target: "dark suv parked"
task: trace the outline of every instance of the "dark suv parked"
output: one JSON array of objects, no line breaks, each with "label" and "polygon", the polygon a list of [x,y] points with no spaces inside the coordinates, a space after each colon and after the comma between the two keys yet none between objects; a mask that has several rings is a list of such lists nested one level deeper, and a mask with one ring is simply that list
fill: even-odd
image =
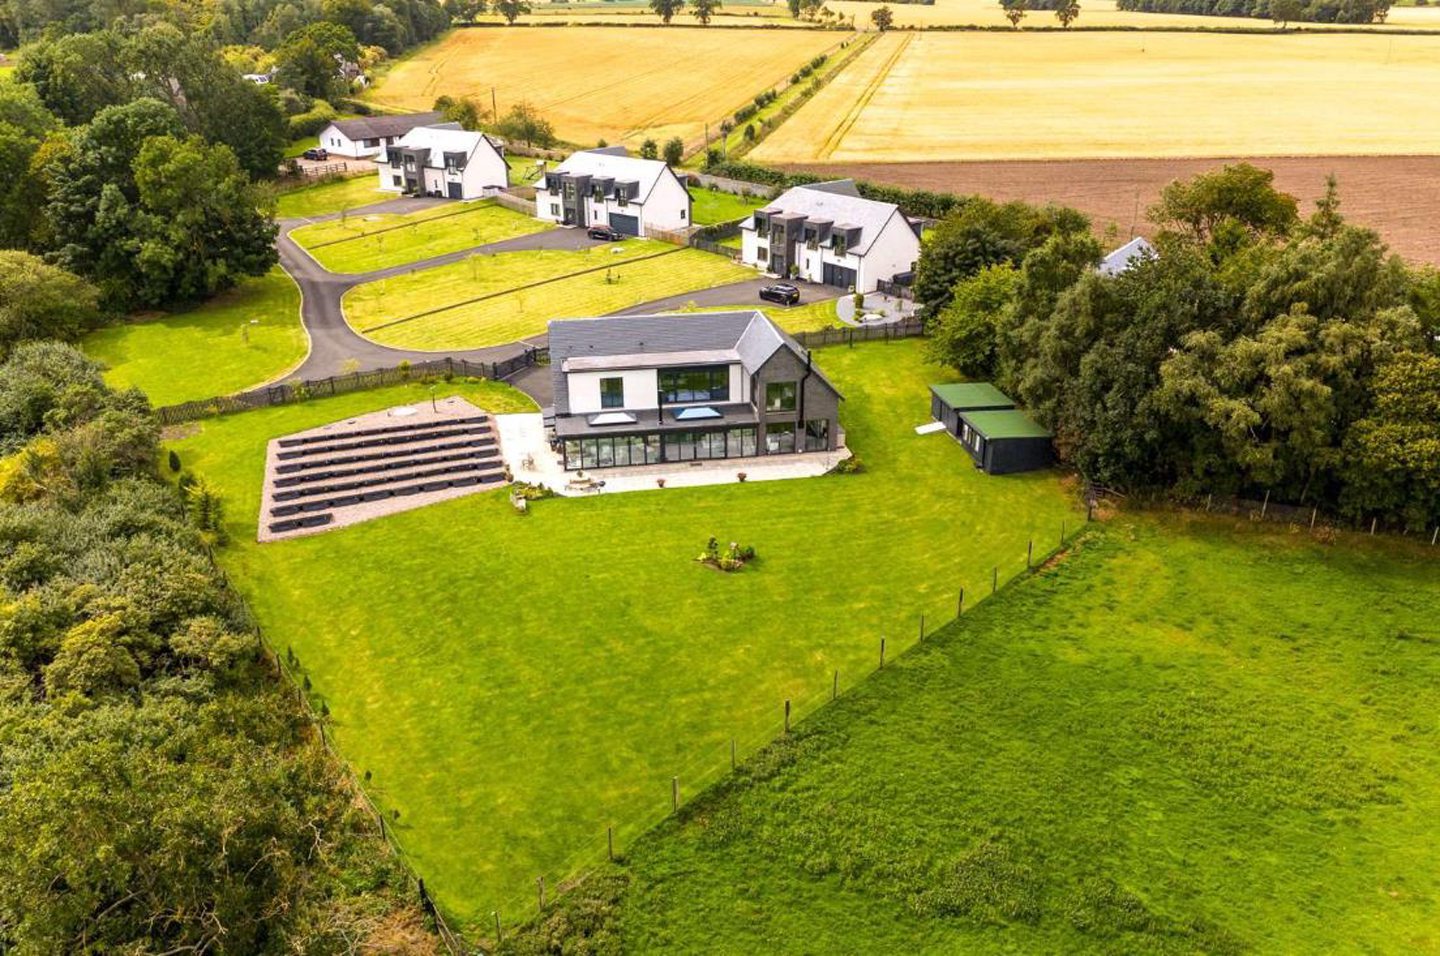
[{"label": "dark suv parked", "polygon": [[590,238],[607,241],[618,241],[625,240],[626,236],[613,228],[606,226],[598,225],[589,227],[588,234]]},{"label": "dark suv parked", "polygon": [[328,159],[328,150],[322,147],[306,149],[303,154],[303,158],[307,160],[324,160]]},{"label": "dark suv parked", "polygon": [[793,305],[800,303],[800,291],[796,286],[784,283],[778,283],[763,287],[759,293],[759,298],[785,305]]}]

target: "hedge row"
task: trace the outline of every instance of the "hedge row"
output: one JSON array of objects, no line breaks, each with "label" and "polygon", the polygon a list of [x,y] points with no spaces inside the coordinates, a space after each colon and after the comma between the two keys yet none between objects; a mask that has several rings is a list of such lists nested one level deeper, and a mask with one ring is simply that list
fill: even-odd
[{"label": "hedge row", "polygon": [[[857,186],[861,195],[867,198],[895,204],[908,216],[939,219],[960,208],[969,198],[960,195],[922,190],[914,190],[859,181]],[[717,176],[779,188],[810,184],[823,181],[822,177],[805,173],[790,173],[753,163],[741,161],[722,161],[708,165],[706,172]]]}]

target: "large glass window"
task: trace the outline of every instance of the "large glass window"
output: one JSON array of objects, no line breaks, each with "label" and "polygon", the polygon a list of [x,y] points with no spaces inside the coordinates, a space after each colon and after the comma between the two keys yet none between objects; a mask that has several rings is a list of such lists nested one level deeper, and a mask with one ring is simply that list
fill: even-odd
[{"label": "large glass window", "polygon": [[728,435],[728,457],[749,457],[757,454],[756,428],[752,427],[730,428]]},{"label": "large glass window", "polygon": [[766,425],[766,432],[765,441],[767,454],[791,453],[795,451],[795,423],[778,423]]},{"label": "large glass window", "polygon": [[830,423],[828,419],[806,420],[805,427],[804,450],[809,451],[829,450],[829,427]]},{"label": "large glass window", "polygon": [[797,383],[792,381],[790,382],[771,382],[766,384],[766,402],[765,406],[767,412],[793,411],[796,407]]},{"label": "large glass window", "polygon": [[664,403],[722,401],[729,401],[729,370],[727,366],[710,366],[662,369],[659,374],[659,387]]},{"label": "large glass window", "polygon": [[624,381],[622,377],[608,377],[600,379],[600,395],[601,407],[607,409],[624,407]]}]

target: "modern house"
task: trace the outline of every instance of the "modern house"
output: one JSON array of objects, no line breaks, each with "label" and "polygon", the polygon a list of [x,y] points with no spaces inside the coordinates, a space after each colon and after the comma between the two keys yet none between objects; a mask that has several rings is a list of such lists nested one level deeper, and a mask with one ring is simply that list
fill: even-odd
[{"label": "modern house", "polygon": [[853,180],[847,179],[790,188],[741,225],[742,262],[779,277],[799,278],[849,291],[870,292],[882,281],[907,284],[920,255],[920,227],[905,216],[896,205],[861,197]]},{"label": "modern house", "polygon": [[625,235],[643,237],[655,230],[678,231],[691,225],[691,198],[685,184],[665,162],[628,156],[622,146],[577,151],[544,176],[543,182],[536,185],[536,216],[542,220],[579,227],[607,226]]},{"label": "modern house", "polygon": [[945,425],[947,431],[955,436],[981,469],[990,474],[1008,474],[1047,467],[1054,462],[1052,436],[1016,407],[1014,402],[989,383],[958,383],[930,386],[932,417]]},{"label": "modern house", "polygon": [[1115,276],[1127,271],[1140,261],[1159,254],[1152,244],[1142,237],[1136,237],[1108,254],[1100,262],[1097,271],[1106,276]]},{"label": "modern house", "polygon": [[757,310],[714,313],[550,321],[549,346],[554,382],[554,434],[566,470],[832,451],[843,444],[838,419],[839,393],[796,342]]},{"label": "modern house", "polygon": [[319,145],[335,155],[351,158],[362,158],[378,156],[390,145],[417,127],[442,122],[442,115],[436,112],[413,114],[362,117],[334,121],[322,130],[319,136]]},{"label": "modern house", "polygon": [[508,185],[508,168],[500,149],[483,133],[463,130],[457,123],[415,127],[387,148],[378,159],[380,188],[409,195],[437,196],[463,200],[476,199],[502,190]]}]

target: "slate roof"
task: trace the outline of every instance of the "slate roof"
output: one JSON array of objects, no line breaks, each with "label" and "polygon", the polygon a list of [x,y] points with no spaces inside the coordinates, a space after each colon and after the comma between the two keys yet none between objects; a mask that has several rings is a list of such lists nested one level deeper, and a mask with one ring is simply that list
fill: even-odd
[{"label": "slate roof", "polygon": [[[487,144],[494,150],[494,145],[484,133],[467,131],[456,124],[441,124],[414,128],[400,138],[393,146],[408,148],[428,148],[430,151],[425,164],[427,168],[444,169],[444,153],[463,153],[469,160],[482,145]],[[379,159],[382,163],[388,160],[388,152],[382,152]]]},{"label": "slate roof", "polygon": [[416,127],[432,125],[443,120],[442,114],[438,112],[374,116],[334,121],[331,125],[352,140],[360,140],[404,135]]},{"label": "slate roof", "polygon": [[649,196],[659,179],[670,170],[663,161],[645,159],[623,154],[623,146],[597,149],[576,151],[551,171],[555,173],[575,175],[588,175],[594,178],[609,178],[614,180],[638,183],[638,200],[644,202]]},{"label": "slate roof", "polygon": [[[756,309],[725,312],[553,320],[548,325],[548,341],[555,386],[555,407],[558,414],[567,414],[569,407],[566,368],[570,359],[585,359],[584,366],[604,364],[593,360],[608,356],[625,357],[627,367],[653,367],[644,356],[665,356],[674,353],[714,353],[718,361],[738,361],[750,372],[760,367],[781,348],[789,348],[803,361],[808,353],[793,339]],[[813,372],[833,389],[833,385],[816,367]]]},{"label": "slate roof", "polygon": [[1137,237],[1103,257],[1097,271],[1106,276],[1114,276],[1126,271],[1134,265],[1137,260],[1158,254],[1152,244],[1142,237]]},{"label": "slate roof", "polygon": [[[853,180],[846,179],[791,188],[758,211],[770,215],[802,216],[811,220],[828,220],[836,224],[836,231],[857,227],[861,229],[860,242],[849,247],[849,251],[857,255],[864,255],[890,219],[898,215],[909,229],[909,225],[895,204],[862,198],[859,194]],[[741,229],[754,229],[754,220],[753,215],[742,224]]]}]

